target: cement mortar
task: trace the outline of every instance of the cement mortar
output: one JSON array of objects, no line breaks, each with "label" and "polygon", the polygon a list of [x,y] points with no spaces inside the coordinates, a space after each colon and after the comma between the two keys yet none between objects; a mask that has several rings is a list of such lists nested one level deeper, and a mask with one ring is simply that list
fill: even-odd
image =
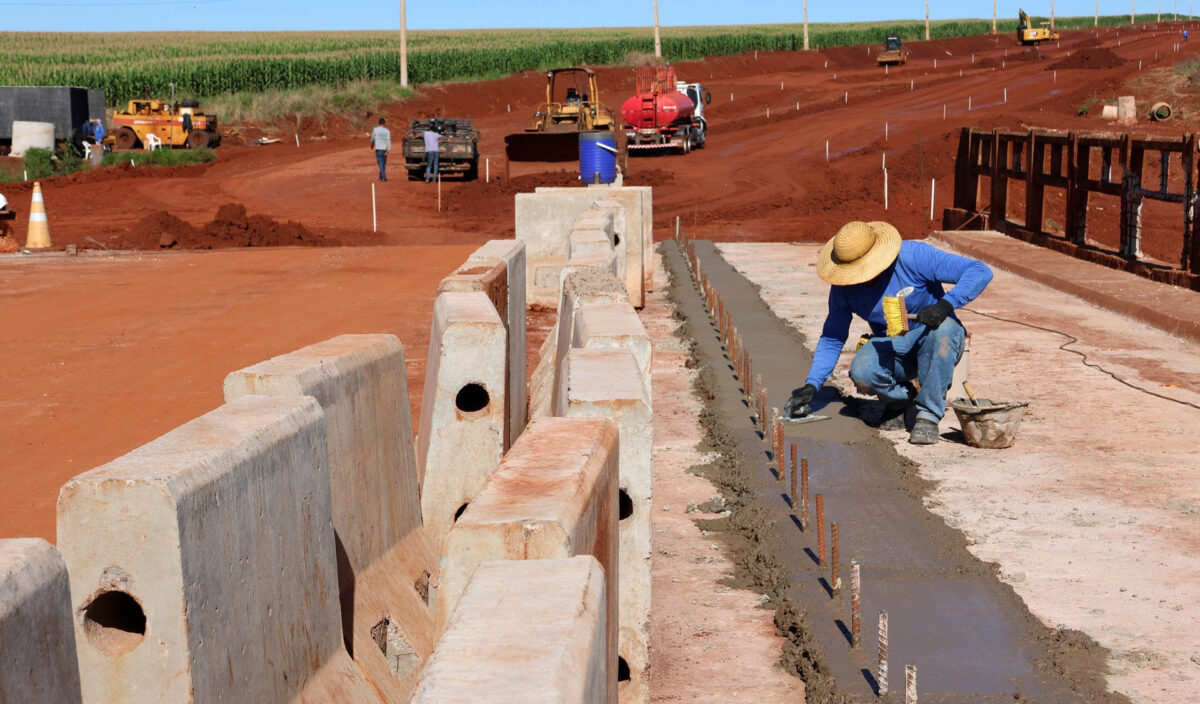
[{"label": "cement mortar", "polygon": [[[814,564],[815,538],[799,530],[783,498],[784,485],[775,480],[769,449],[749,421],[751,414],[677,248],[667,244],[664,257],[672,271],[678,308],[696,342],[694,358],[707,371],[705,422],[713,448],[723,457],[704,472],[726,490],[734,513],[727,520],[709,521],[705,527],[726,529],[726,541],[741,568],[736,579],[752,581],[773,598],[778,626],[789,639],[783,664],[807,680],[810,701],[855,701],[873,697],[876,647],[875,624],[880,608],[891,616],[891,690],[902,688],[904,663],[917,663],[922,701],[947,702],[1040,701],[1049,702],[1121,702],[1125,698],[1105,692],[1103,675],[1105,651],[1080,633],[1046,628],[1030,615],[1023,602],[995,576],[994,568],[968,553],[964,537],[921,506],[928,487],[885,441],[831,398],[823,411],[834,419],[788,430],[788,436],[811,461],[812,494],[825,494],[827,520],[838,521],[842,536],[843,598],[829,598],[829,567]],[[706,273],[722,295],[769,390],[771,406],[781,407],[808,356],[801,338],[763,304],[755,289],[716,254],[710,242],[696,243]],[[849,649],[849,561],[858,558],[863,566],[863,647]]]}]

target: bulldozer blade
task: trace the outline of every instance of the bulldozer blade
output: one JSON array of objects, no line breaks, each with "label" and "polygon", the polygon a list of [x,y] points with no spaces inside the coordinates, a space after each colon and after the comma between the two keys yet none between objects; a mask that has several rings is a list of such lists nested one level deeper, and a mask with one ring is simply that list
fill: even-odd
[{"label": "bulldozer blade", "polygon": [[556,133],[529,132],[512,134],[505,136],[505,151],[509,162],[573,162],[579,160],[579,133],[575,131]]}]

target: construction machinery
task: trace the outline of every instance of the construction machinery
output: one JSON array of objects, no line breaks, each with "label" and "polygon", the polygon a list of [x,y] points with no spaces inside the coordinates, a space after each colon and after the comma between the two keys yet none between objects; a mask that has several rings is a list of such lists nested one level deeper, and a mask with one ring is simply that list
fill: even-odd
[{"label": "construction machinery", "polygon": [[703,148],[706,142],[707,126],[703,108],[711,102],[711,95],[701,84],[678,81],[674,67],[668,65],[663,67],[643,66],[636,71],[636,94],[625,101],[621,111],[628,150],[634,153],[638,151],[676,150],[686,154],[694,148]]},{"label": "construction machinery", "polygon": [[1054,31],[1049,22],[1039,22],[1037,27],[1033,27],[1030,18],[1023,10],[1019,8],[1019,19],[1017,31],[1020,44],[1031,46],[1047,41],[1058,41],[1061,35]]},{"label": "construction machinery", "polygon": [[402,153],[410,181],[422,179],[426,163],[426,154],[423,133],[431,130],[441,135],[438,151],[439,157],[439,173],[460,173],[466,181],[477,178],[479,159],[478,144],[480,133],[471,119],[444,118],[411,119],[402,141]]},{"label": "construction machinery", "polygon": [[115,112],[112,121],[115,145],[121,149],[132,149],[139,146],[156,146],[197,148],[218,146],[220,142],[216,116],[204,114],[196,100],[183,100],[177,103],[148,99],[129,100],[127,110]]},{"label": "construction machinery", "polygon": [[883,66],[894,65],[901,65],[906,64],[909,53],[907,49],[903,48],[901,37],[895,34],[887,36],[884,50],[879,53],[876,57],[877,65]]},{"label": "construction machinery", "polygon": [[546,98],[535,113],[533,125],[523,132],[509,135],[505,138],[506,155],[509,162],[541,161],[548,162],[574,161],[578,159],[578,133],[590,131],[612,131],[615,123],[612,113],[601,103],[595,73],[590,69],[582,67],[568,67],[547,71]]}]

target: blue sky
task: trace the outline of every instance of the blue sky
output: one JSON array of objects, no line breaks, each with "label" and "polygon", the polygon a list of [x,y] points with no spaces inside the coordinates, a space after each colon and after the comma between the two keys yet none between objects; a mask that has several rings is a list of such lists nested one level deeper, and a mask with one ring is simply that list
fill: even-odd
[{"label": "blue sky", "polygon": [[[0,0],[0,30],[30,31],[253,30],[305,30],[394,29],[399,27],[398,0],[23,0]],[[531,27],[627,26],[652,24],[652,0],[609,0],[584,10],[585,3],[538,0],[460,0],[452,4],[440,0],[407,0],[409,29]],[[782,23],[801,21],[801,0],[659,0],[660,22],[665,25]],[[809,5],[809,22],[922,18],[925,4],[919,0],[898,3],[872,0],[849,3],[814,0]],[[931,0],[931,16],[935,19],[991,16],[992,3],[985,0]],[[1018,5],[1039,16],[1049,14],[1049,0],[997,0],[1000,17],[1016,17]],[[1095,5],[1094,0],[1056,0],[1056,15],[1092,15]],[[1100,0],[1101,14],[1126,14],[1131,9],[1128,1]],[[1140,0],[1137,12],[1155,12],[1159,0]],[[1162,0],[1162,12],[1170,14],[1177,0]],[[1189,1],[1198,0],[1179,0],[1178,10],[1186,15]]]}]

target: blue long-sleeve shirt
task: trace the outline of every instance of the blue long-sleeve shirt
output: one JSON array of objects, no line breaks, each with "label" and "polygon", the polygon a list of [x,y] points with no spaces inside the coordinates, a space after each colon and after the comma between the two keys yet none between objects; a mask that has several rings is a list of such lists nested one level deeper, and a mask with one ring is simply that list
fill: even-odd
[{"label": "blue long-sleeve shirt", "polygon": [[[847,339],[853,314],[865,320],[875,335],[886,333],[886,324],[882,310],[882,298],[904,295],[907,310],[911,315],[943,298],[956,309],[968,304],[982,292],[994,276],[989,267],[976,260],[944,252],[923,242],[903,241],[896,261],[875,280],[864,284],[831,287],[828,302],[828,312],[806,381],[819,389],[833,370]],[[948,293],[943,290],[946,283],[955,285]],[[912,321],[914,327],[920,324]]]}]

